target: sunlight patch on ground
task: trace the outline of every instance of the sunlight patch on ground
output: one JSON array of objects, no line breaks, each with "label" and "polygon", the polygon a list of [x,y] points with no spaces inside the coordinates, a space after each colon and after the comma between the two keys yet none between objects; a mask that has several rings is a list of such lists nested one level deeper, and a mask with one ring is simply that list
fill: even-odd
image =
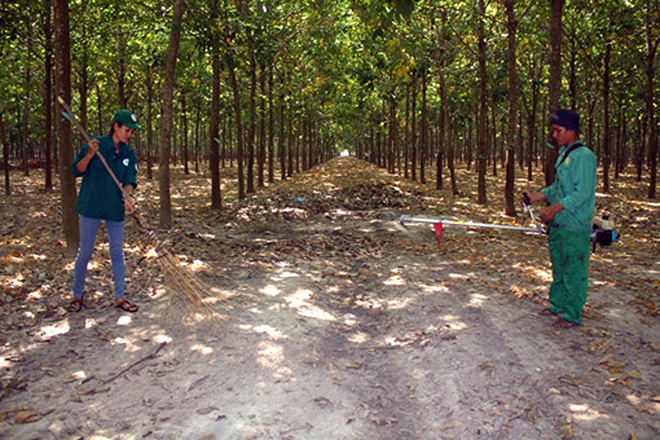
[{"label": "sunlight patch on ground", "polygon": [[263,367],[273,371],[273,376],[277,378],[281,378],[292,375],[292,371],[290,368],[282,366],[285,359],[282,346],[266,341],[264,341],[259,344],[258,357],[257,362]]},{"label": "sunlight patch on ground", "polygon": [[460,318],[454,315],[442,315],[438,318],[444,322],[447,327],[452,330],[466,330],[469,326],[465,323],[460,320]]},{"label": "sunlight patch on ground", "polygon": [[276,277],[273,277],[273,280],[277,281],[281,281],[288,278],[295,278],[300,277],[300,274],[294,272],[290,272],[287,271],[283,272],[278,276]]},{"label": "sunlight patch on ground", "polygon": [[396,298],[391,300],[387,301],[387,309],[392,310],[403,309],[407,307],[411,304],[411,299],[409,298]]},{"label": "sunlight patch on ground", "polygon": [[210,355],[214,353],[214,349],[211,347],[206,346],[198,343],[199,344],[195,344],[191,347],[191,351],[197,352],[205,356]]},{"label": "sunlight patch on ground", "polygon": [[597,410],[592,408],[587,404],[569,404],[568,407],[573,414],[572,419],[580,421],[589,422],[594,421],[600,419],[610,419],[609,415],[602,413]]},{"label": "sunlight patch on ground", "polygon": [[368,342],[369,338],[369,336],[365,333],[361,332],[357,332],[347,336],[347,340],[350,342],[357,344],[362,344]]},{"label": "sunlight patch on ground", "polygon": [[425,285],[424,290],[429,292],[432,293],[448,293],[449,289],[448,285],[443,284],[439,284],[437,285],[426,286]]},{"label": "sunlight patch on ground", "polygon": [[406,284],[406,280],[402,277],[399,275],[394,275],[387,279],[383,282],[384,285],[393,286],[402,286]]},{"label": "sunlight patch on ground", "polygon": [[131,324],[133,320],[132,321],[132,317],[127,315],[122,315],[117,321],[117,325],[120,326],[127,326]]},{"label": "sunlight patch on ground", "polygon": [[335,321],[336,319],[333,315],[328,312],[309,302],[313,295],[313,293],[306,289],[299,289],[298,291],[284,298],[285,304],[289,307],[297,310],[300,315],[310,318],[326,321]]},{"label": "sunlight patch on ground", "polygon": [[70,379],[76,381],[81,381],[87,379],[88,377],[87,373],[83,370],[80,370],[73,373],[69,376]]},{"label": "sunlight patch on ground", "polygon": [[537,266],[527,265],[519,262],[510,266],[511,268],[516,269],[540,281],[547,282],[552,282],[552,274],[550,270],[543,269]]},{"label": "sunlight patch on ground", "polygon": [[483,303],[489,298],[485,296],[480,294],[472,294],[470,299],[468,303],[468,307],[480,308],[483,304]]},{"label": "sunlight patch on ground", "polygon": [[259,290],[260,293],[267,296],[274,297],[278,296],[281,292],[280,289],[275,286],[275,285],[270,284],[266,286]]},{"label": "sunlight patch on ground", "polygon": [[264,334],[268,335],[268,339],[273,340],[288,339],[288,336],[284,335],[281,331],[269,325],[265,324],[264,325],[260,325],[253,328],[254,332],[260,334]]},{"label": "sunlight patch on ground", "polygon": [[449,278],[461,280],[468,280],[475,276],[474,275],[473,273],[467,274],[453,273],[448,274]]},{"label": "sunlight patch on ground", "polygon": [[156,344],[171,343],[173,340],[173,338],[169,336],[164,334],[159,334],[161,335],[156,335],[153,339],[153,340]]},{"label": "sunlight patch on ground", "polygon": [[42,326],[37,335],[46,340],[53,338],[53,337],[62,335],[68,333],[70,330],[70,324],[67,318],[64,320],[51,325]]}]

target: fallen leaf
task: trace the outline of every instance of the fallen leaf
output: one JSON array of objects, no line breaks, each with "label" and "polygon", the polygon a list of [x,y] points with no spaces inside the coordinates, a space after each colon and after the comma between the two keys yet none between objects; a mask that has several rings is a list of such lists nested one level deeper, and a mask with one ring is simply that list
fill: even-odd
[{"label": "fallen leaf", "polygon": [[37,421],[41,419],[41,414],[35,411],[29,410],[23,410],[19,411],[15,418],[14,423],[19,424],[23,424],[32,423]]}]

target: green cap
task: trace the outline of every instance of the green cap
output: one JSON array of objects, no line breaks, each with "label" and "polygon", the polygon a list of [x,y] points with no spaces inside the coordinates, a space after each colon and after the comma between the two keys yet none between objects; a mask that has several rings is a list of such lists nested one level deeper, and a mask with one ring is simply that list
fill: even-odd
[{"label": "green cap", "polygon": [[112,119],[112,123],[118,122],[132,129],[142,130],[142,127],[137,123],[137,119],[135,115],[131,111],[123,109],[116,112]]}]

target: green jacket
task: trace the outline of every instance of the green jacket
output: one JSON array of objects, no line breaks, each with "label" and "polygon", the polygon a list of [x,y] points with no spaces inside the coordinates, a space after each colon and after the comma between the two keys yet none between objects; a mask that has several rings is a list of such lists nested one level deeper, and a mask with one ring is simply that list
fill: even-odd
[{"label": "green jacket", "polygon": [[585,146],[576,148],[562,163],[563,156],[568,147],[561,147],[558,159],[555,165],[556,171],[556,177],[554,183],[541,191],[551,205],[559,202],[565,209],[557,213],[549,226],[576,232],[591,232],[595,203],[596,177],[596,161],[594,153]]},{"label": "green jacket", "polygon": [[[87,217],[113,221],[124,221],[125,210],[121,192],[97,155],[90,161],[85,173],[79,173],[75,165],[85,157],[88,151],[88,145],[85,144],[77,156],[71,168],[75,177],[82,177],[82,182],[76,208],[76,212],[81,215]],[[111,136],[96,137],[100,142],[99,151],[103,156],[122,186],[130,184],[137,188],[137,162],[134,150],[129,145],[122,143],[116,156],[115,149]]]}]

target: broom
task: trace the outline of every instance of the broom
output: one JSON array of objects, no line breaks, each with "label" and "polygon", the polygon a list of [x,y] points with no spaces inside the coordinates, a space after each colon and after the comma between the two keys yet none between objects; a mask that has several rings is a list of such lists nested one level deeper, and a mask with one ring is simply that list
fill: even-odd
[{"label": "broom", "polygon": [[[217,315],[216,311],[204,300],[204,295],[200,292],[207,292],[210,288],[192,274],[185,272],[178,263],[175,257],[164,247],[164,243],[157,238],[154,230],[150,227],[137,208],[131,201],[120,182],[110,168],[100,151],[96,151],[96,154],[122,193],[123,200],[131,206],[133,214],[141,228],[145,230],[152,246],[148,254],[155,254],[157,261],[162,272],[169,290],[176,294],[170,299],[181,308],[189,307],[209,317]],[[58,102],[64,109],[63,116],[74,124],[86,142],[91,140],[87,133],[73,114],[69,106],[62,98],[58,97]]]}]

